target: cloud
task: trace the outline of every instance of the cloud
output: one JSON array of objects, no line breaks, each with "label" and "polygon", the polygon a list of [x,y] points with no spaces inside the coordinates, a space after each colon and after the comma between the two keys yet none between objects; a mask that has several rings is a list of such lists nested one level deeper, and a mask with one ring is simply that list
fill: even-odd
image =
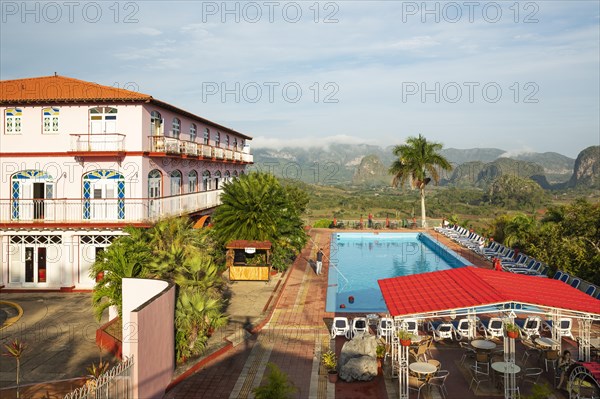
[{"label": "cloud", "polygon": [[139,27],[141,28],[137,28],[134,32],[135,33],[147,36],[157,36],[162,35],[162,31],[159,30],[155,28],[149,27]]},{"label": "cloud", "polygon": [[332,135],[334,136],[310,137],[286,138],[281,138],[260,136],[253,138],[251,145],[256,148],[280,149],[285,147],[302,148],[320,148],[329,149],[332,145],[343,144],[373,144],[373,139],[362,138],[346,135]]},{"label": "cloud", "polygon": [[397,42],[390,44],[390,47],[402,50],[417,50],[421,49],[428,48],[440,45],[441,44],[430,36],[417,36],[409,39],[397,41]]}]

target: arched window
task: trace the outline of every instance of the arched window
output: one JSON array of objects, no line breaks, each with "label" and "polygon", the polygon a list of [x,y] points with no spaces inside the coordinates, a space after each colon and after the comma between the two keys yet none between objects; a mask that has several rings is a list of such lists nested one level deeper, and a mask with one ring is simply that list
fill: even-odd
[{"label": "arched window", "polygon": [[188,174],[188,191],[189,193],[193,193],[198,191],[198,174],[195,170],[191,170]]},{"label": "arched window", "polygon": [[125,205],[124,201],[125,195],[125,181],[122,174],[113,170],[105,170],[101,169],[86,173],[83,177],[83,219],[104,220],[125,219]]},{"label": "arched window", "polygon": [[170,194],[171,196],[176,195],[180,195],[182,192],[182,175],[180,171],[179,170],[175,170],[170,173]]},{"label": "arched window", "polygon": [[157,111],[152,111],[151,114],[151,136],[163,135],[162,126],[162,119],[161,114]]},{"label": "arched window", "polygon": [[214,186],[217,190],[221,188],[222,181],[221,177],[221,173],[220,171],[216,171],[214,174],[214,182],[215,182]]},{"label": "arched window", "polygon": [[233,172],[233,177],[238,177],[238,172],[239,171],[235,170]]},{"label": "arched window", "polygon": [[207,191],[211,189],[211,175],[209,171],[207,170],[205,170],[202,175],[202,189],[203,191]]},{"label": "arched window", "polygon": [[194,141],[196,140],[197,132],[197,128],[195,124],[193,122],[190,126],[190,141]]},{"label": "arched window", "polygon": [[160,210],[161,202],[153,200],[162,196],[162,174],[159,170],[155,169],[148,173],[148,196],[150,200],[148,208],[150,218],[160,216]]},{"label": "arched window", "polygon": [[42,110],[43,116],[43,132],[46,134],[54,134],[58,133],[59,127],[59,108],[53,107],[49,107]]},{"label": "arched window", "polygon": [[220,147],[220,132],[216,132],[215,137],[215,147]]},{"label": "arched window", "polygon": [[224,183],[232,181],[231,180],[231,176],[229,171],[225,171],[224,173],[224,177],[223,181]]},{"label": "arched window", "polygon": [[230,144],[230,136],[228,135],[226,135],[225,140],[225,148],[229,148]]},{"label": "arched window", "polygon": [[179,139],[181,126],[181,122],[180,119],[176,118],[173,118],[172,127],[172,137]]},{"label": "arched window", "polygon": [[207,128],[205,128],[204,131],[203,144],[205,145],[209,145],[210,135],[210,130]]},{"label": "arched window", "polygon": [[235,150],[239,149],[236,147],[238,147],[238,143],[237,138],[234,137],[233,142],[233,149]]}]

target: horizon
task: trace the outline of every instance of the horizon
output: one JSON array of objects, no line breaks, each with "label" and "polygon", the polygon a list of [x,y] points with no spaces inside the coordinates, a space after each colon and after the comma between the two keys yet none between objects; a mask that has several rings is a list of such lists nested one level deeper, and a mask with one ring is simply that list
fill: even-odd
[{"label": "horizon", "polygon": [[[0,40],[3,80],[52,75],[55,71],[60,75],[144,93],[253,137],[252,146],[259,148],[306,147],[353,143],[364,143],[384,147],[401,143],[406,137],[420,134],[449,148],[496,148],[511,152],[555,152],[573,158],[583,149],[600,143],[600,39],[598,35],[600,9],[597,2],[577,1],[544,1],[520,3],[475,2],[470,5],[448,2],[270,2],[188,2],[141,1],[135,2],[63,4],[3,2]],[[32,53],[41,61],[30,62]]]}]

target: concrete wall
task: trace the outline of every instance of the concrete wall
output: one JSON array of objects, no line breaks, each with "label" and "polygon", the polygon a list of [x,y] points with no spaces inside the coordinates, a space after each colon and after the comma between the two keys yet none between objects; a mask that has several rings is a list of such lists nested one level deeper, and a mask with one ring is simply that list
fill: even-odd
[{"label": "concrete wall", "polygon": [[123,357],[134,356],[133,376],[134,398],[162,398],[166,388],[171,380],[175,365],[174,338],[175,285],[160,280],[138,279],[126,278],[122,282],[123,302]]}]

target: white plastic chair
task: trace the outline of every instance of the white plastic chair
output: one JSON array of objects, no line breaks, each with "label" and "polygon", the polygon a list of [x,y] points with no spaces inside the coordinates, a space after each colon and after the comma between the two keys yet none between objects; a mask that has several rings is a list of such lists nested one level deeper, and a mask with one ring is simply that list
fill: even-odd
[{"label": "white plastic chair", "polygon": [[331,332],[331,337],[332,339],[338,336],[343,336],[349,339],[350,337],[350,325],[348,319],[345,317],[334,317]]},{"label": "white plastic chair", "polygon": [[[574,340],[575,340],[571,330],[572,326],[572,318],[559,318],[559,326],[558,330],[559,336],[569,337]],[[544,323],[544,331],[552,331],[552,321],[547,319]]]},{"label": "white plastic chair", "polygon": [[400,328],[403,330],[407,331],[416,336],[420,335],[419,334],[418,329],[418,323],[417,319],[411,318],[402,319],[400,323]]},{"label": "white plastic chair", "polygon": [[542,324],[540,317],[535,316],[533,317],[528,317],[525,321],[517,319],[516,318],[515,322],[519,327],[522,334],[528,339],[532,339],[532,337],[540,335],[540,331]]},{"label": "white plastic chair", "polygon": [[384,317],[380,319],[379,320],[377,327],[377,338],[388,337],[394,336],[393,335],[393,319]]},{"label": "white plastic chair", "polygon": [[502,319],[494,317],[491,317],[487,322],[483,321],[481,323],[486,339],[490,337],[495,338],[500,338],[504,336],[504,325]]},{"label": "white plastic chair", "polygon": [[463,339],[464,338],[469,338],[469,320],[465,318],[452,322],[453,326],[453,331],[455,335],[456,340],[459,341]]},{"label": "white plastic chair", "polygon": [[439,341],[445,339],[453,339],[453,335],[454,327],[451,323],[439,322],[429,322],[428,326],[430,331],[433,333],[433,337],[435,341]]},{"label": "white plastic chair", "polygon": [[362,317],[357,317],[352,320],[351,334],[350,335],[353,339],[356,335],[360,333],[364,333],[368,334],[369,332],[369,328],[368,323],[366,318]]}]

